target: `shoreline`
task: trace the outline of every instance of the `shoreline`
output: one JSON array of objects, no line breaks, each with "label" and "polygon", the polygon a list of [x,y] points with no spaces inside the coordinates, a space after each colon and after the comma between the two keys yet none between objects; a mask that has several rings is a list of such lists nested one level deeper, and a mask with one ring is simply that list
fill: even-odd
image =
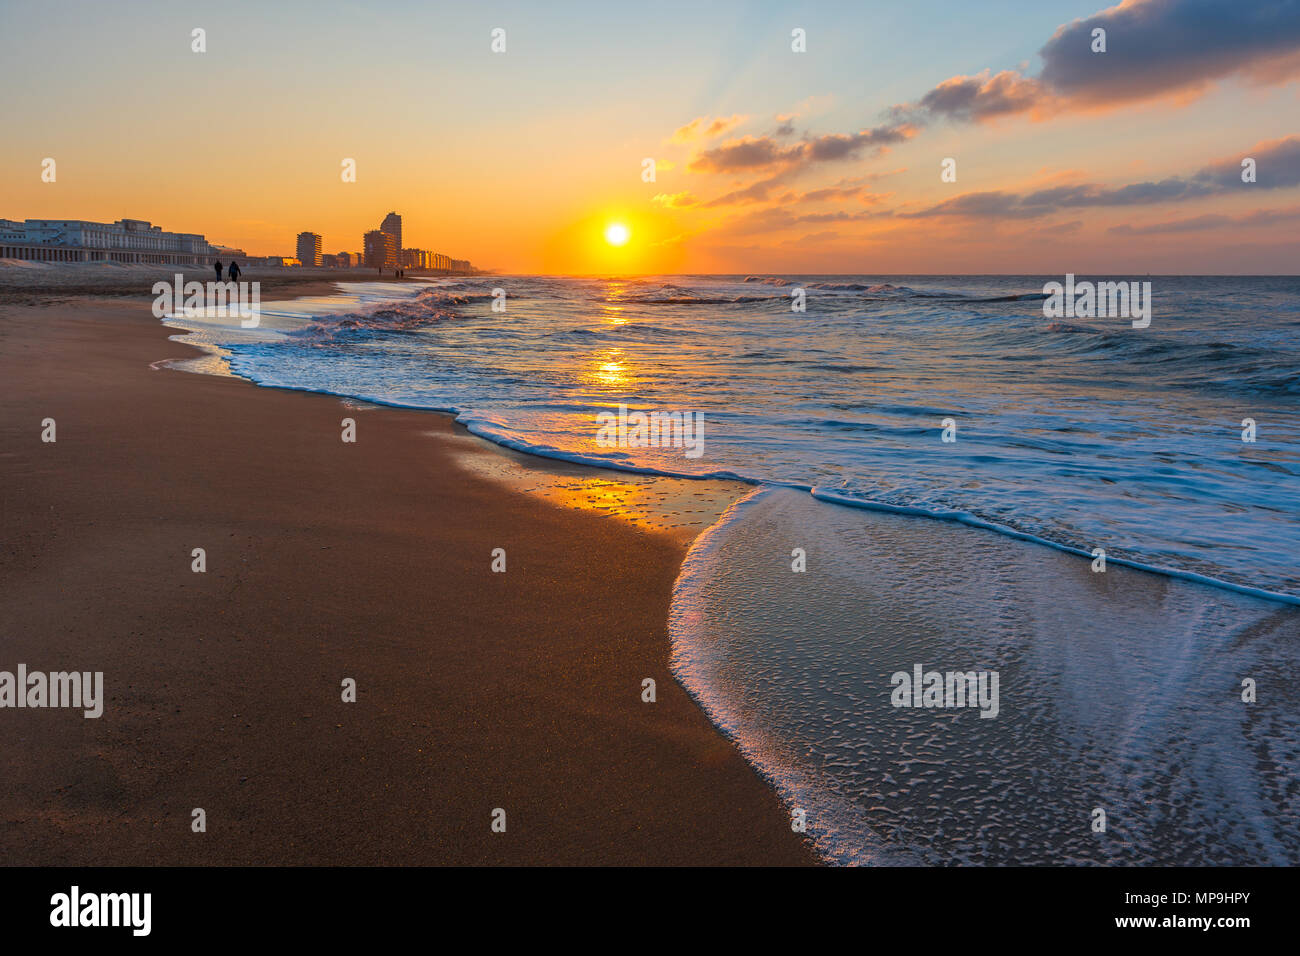
[{"label": "shoreline", "polygon": [[[897,504],[825,490],[801,480],[782,480],[725,469],[704,474],[604,461],[592,457],[533,445],[481,430],[471,418],[464,429],[496,448],[525,455],[536,467],[538,462],[572,465],[627,476],[643,476],[674,481],[735,482],[738,486],[737,495],[749,494],[749,490],[767,485],[798,489],[825,503],[877,514],[905,515],[985,530],[1011,539],[1091,561],[1096,557],[1082,546],[1029,531],[965,510]],[[1274,586],[1264,586],[1226,576],[1173,566],[1148,557],[1109,553],[1106,559],[1111,565],[1289,606],[1300,606],[1300,595]],[[460,425],[461,418],[472,413],[472,409],[428,408],[368,395],[357,397],[305,386],[272,385],[264,386],[327,395],[400,410],[435,411],[452,416]],[[327,290],[313,286],[278,302],[291,302],[294,298],[348,296],[346,288],[336,288],[326,281]],[[193,333],[180,319],[173,326],[179,334]],[[367,281],[364,276],[348,281]]]},{"label": "shoreline", "polygon": [[[13,393],[5,399],[4,568],[19,597],[3,611],[11,665],[105,671],[106,712],[98,721],[26,710],[4,768],[17,784],[0,799],[0,845],[9,864],[501,863],[814,864],[818,859],[790,828],[780,799],[669,673],[668,605],[686,545],[717,503],[643,490],[643,522],[596,518],[627,493],[593,468],[549,469],[493,451],[445,414],[381,408],[207,375],[173,376],[163,363],[204,354],[178,340],[186,355],[166,355],[175,330],[155,321],[140,302],[78,297],[73,303],[0,307],[0,361]],[[493,543],[508,549],[507,574],[489,570]],[[339,701],[340,677],[358,680],[357,704]],[[207,572],[190,571],[190,549],[205,542]],[[508,833],[492,834],[489,813],[507,807]],[[339,441],[340,418],[357,421],[357,444]],[[57,443],[39,441],[44,417],[57,419]],[[206,809],[207,833],[190,832],[193,807]],[[657,680],[656,704],[639,699],[644,676]],[[650,530],[675,514],[678,532]]]}]

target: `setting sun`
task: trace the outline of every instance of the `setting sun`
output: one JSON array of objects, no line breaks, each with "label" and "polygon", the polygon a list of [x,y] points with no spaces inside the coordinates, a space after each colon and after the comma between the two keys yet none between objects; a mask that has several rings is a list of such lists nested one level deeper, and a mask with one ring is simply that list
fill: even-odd
[{"label": "setting sun", "polygon": [[606,227],[604,234],[606,240],[610,245],[617,246],[621,246],[627,243],[630,237],[630,230],[624,223],[612,223]]}]

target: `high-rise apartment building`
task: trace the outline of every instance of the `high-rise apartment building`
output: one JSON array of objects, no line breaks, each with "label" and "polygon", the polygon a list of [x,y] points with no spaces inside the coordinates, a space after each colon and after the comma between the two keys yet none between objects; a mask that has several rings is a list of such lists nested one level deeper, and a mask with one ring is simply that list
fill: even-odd
[{"label": "high-rise apartment building", "polygon": [[297,257],[303,266],[321,266],[322,239],[320,235],[305,231],[297,235]]},{"label": "high-rise apartment building", "polygon": [[402,219],[400,215],[395,212],[390,212],[384,219],[380,226],[380,230],[393,238],[396,254],[400,256],[400,251],[404,248],[402,244]]},{"label": "high-rise apartment building", "polygon": [[396,268],[398,252],[398,248],[392,235],[381,230],[373,230],[364,234],[363,251],[366,267],[387,270]]}]

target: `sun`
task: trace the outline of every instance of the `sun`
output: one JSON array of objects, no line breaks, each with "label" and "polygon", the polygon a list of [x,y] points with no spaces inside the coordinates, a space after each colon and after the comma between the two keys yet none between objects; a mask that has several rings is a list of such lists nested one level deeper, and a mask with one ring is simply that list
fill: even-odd
[{"label": "sun", "polygon": [[622,246],[626,244],[630,237],[630,230],[626,225],[620,222],[616,222],[608,225],[604,232],[605,241],[613,246]]}]

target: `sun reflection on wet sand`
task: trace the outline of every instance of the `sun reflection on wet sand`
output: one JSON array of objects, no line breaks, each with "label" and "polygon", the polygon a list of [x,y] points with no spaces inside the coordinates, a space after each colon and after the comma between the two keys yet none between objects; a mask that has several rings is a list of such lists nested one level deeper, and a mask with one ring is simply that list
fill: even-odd
[{"label": "sun reflection on wet sand", "polygon": [[491,444],[466,432],[457,436],[464,441],[463,453],[452,453],[454,462],[474,473],[506,484],[512,488],[564,506],[622,520],[649,531],[666,533],[687,544],[713,523],[736,500],[753,490],[746,484],[722,480],[696,480],[618,472],[530,456]]}]

